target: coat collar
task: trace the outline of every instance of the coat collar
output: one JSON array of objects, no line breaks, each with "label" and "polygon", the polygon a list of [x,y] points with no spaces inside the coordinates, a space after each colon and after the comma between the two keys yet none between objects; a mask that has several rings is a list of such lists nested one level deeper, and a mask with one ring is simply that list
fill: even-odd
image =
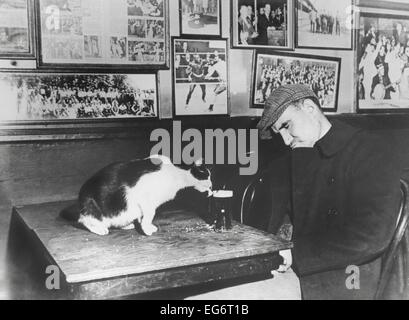
[{"label": "coat collar", "polygon": [[318,141],[316,145],[323,155],[327,157],[330,157],[336,154],[348,144],[357,133],[361,130],[338,120],[332,120],[331,122],[332,126],[330,130],[322,139]]}]

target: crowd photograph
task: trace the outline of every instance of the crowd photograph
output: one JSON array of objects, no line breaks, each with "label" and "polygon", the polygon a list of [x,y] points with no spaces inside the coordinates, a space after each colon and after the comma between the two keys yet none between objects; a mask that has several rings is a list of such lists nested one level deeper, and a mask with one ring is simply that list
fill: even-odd
[{"label": "crowd photograph", "polygon": [[253,103],[256,105],[264,105],[267,99],[273,91],[284,85],[304,85],[310,88],[318,98],[323,109],[336,109],[339,66],[337,62],[321,61],[317,59],[299,58],[291,58],[283,56],[266,55],[261,54],[257,56],[257,63],[254,88],[254,99]]},{"label": "crowd photograph", "polygon": [[12,102],[11,106],[14,111],[4,111],[2,120],[63,120],[86,119],[128,118],[147,117],[157,117],[157,95],[155,75],[46,75],[38,76],[14,74],[7,77],[1,76],[0,81],[0,91],[2,95]]},{"label": "crowd photograph", "polygon": [[359,37],[358,60],[358,90],[359,106],[362,110],[370,106],[374,106],[383,107],[385,104],[392,108],[398,108],[407,107],[409,100],[409,19],[397,18],[393,17],[389,18],[378,17],[370,15],[366,15],[361,18],[361,31]]}]

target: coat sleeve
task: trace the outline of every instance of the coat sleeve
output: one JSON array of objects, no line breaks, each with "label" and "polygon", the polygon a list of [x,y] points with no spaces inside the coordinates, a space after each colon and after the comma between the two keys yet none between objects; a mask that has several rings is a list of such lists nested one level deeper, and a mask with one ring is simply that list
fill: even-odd
[{"label": "coat sleeve", "polygon": [[284,221],[288,215],[289,216],[291,212],[290,193],[291,195],[290,176],[290,167],[289,163],[290,155],[288,151],[281,157],[276,159],[271,163],[268,171],[270,180],[270,188],[269,192],[271,196],[269,209],[271,209],[270,215],[267,227],[267,231],[276,235]]},{"label": "coat sleeve", "polygon": [[366,147],[360,146],[351,151],[351,162],[347,171],[348,204],[346,208],[344,223],[336,228],[318,233],[300,236],[294,239],[295,247],[293,251],[297,271],[300,276],[346,268],[351,265],[361,265],[369,262],[380,256],[388,246],[394,233],[397,221],[400,198],[399,180],[401,171],[396,162],[391,160],[394,155],[392,144],[380,144],[380,140],[375,138],[366,141]]}]

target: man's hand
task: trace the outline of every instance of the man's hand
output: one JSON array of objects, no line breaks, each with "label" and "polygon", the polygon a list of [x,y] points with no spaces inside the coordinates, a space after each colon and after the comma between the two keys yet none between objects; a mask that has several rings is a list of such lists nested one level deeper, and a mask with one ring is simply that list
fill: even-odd
[{"label": "man's hand", "polygon": [[285,251],[280,251],[280,253],[279,253],[283,258],[284,259],[283,263],[278,269],[271,272],[271,273],[273,276],[277,274],[278,273],[286,273],[292,266],[293,260],[291,250],[287,250]]}]

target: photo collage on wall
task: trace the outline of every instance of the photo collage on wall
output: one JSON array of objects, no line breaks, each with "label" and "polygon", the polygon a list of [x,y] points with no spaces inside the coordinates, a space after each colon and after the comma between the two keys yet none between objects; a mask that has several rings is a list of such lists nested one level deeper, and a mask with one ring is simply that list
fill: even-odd
[{"label": "photo collage on wall", "polygon": [[[262,109],[269,94],[283,84],[305,84],[315,92],[325,112],[337,112],[342,58],[324,52],[355,49],[357,68],[355,78],[358,112],[407,111],[407,57],[405,49],[409,44],[409,15],[406,11],[398,12],[396,3],[388,14],[383,14],[380,7],[371,8],[368,0],[358,12],[354,10],[355,0],[230,0],[228,4],[219,0],[179,0],[171,3],[167,0],[39,0],[36,6],[29,0],[0,0],[0,58],[26,59],[30,56],[36,59],[38,71],[44,71],[38,79],[48,81],[44,74],[53,72],[57,78],[63,73],[72,74],[82,69],[84,76],[88,71],[93,83],[99,79],[97,99],[102,105],[107,103],[108,89],[104,87],[104,78],[110,74],[139,75],[131,81],[142,81],[144,75],[159,82],[158,70],[171,70],[174,116],[226,116],[230,114],[229,49],[253,51],[249,107]],[[113,113],[108,118],[98,111],[86,113],[67,111],[60,104],[76,103],[80,90],[68,99],[67,88],[56,86],[57,99],[47,101],[53,94],[40,94],[43,104],[54,103],[54,107],[47,106],[42,109],[57,109],[53,116],[45,116],[31,111],[36,109],[28,90],[33,80],[21,81],[13,85],[18,95],[18,113],[8,118],[23,120],[91,119],[159,116],[159,104],[156,98],[153,109],[141,103],[112,103]],[[171,38],[169,24],[169,5],[177,5],[179,34]],[[223,32],[223,15],[230,14],[230,29]],[[145,95],[159,95],[157,82],[155,88],[146,89]],[[305,53],[307,49],[320,49],[320,55]],[[33,42],[33,25],[38,37],[38,43]],[[37,72],[27,73],[27,79],[34,79]],[[91,97],[82,101],[89,108]],[[95,103],[93,110],[106,108]],[[24,98],[30,106],[21,108]],[[2,79],[1,86],[11,86]],[[295,49],[303,49],[302,53],[295,53]],[[223,37],[228,32],[230,40]],[[353,21],[357,29],[354,33]],[[143,101],[136,96],[135,101]]]},{"label": "photo collage on wall", "polygon": [[42,45],[42,62],[47,64],[97,64],[158,65],[165,64],[166,57],[165,48],[166,35],[165,4],[163,0],[119,0],[91,1],[69,0],[40,0],[41,35]]},{"label": "photo collage on wall", "polygon": [[165,28],[164,5],[163,0],[153,0],[149,1],[133,0],[127,0],[128,6],[128,48],[129,60],[144,64],[155,63],[160,63],[165,61]]}]

